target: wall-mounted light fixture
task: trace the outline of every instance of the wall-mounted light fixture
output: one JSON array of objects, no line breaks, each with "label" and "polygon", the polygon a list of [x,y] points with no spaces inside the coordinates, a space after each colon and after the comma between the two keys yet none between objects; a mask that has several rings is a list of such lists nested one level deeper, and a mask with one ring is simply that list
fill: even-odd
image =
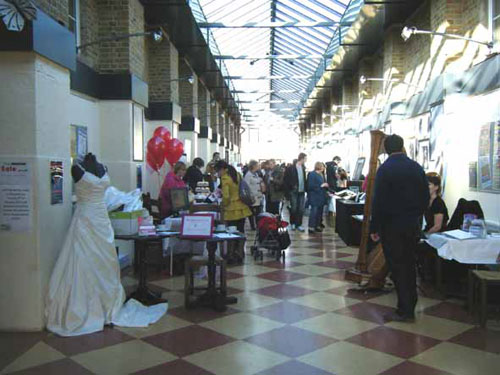
[{"label": "wall-mounted light fixture", "polygon": [[415,27],[411,27],[405,26],[402,31],[401,36],[405,42],[413,35],[417,34],[421,34],[436,35],[445,37],[450,38],[464,40],[476,43],[487,46],[489,49],[493,49],[493,42],[491,41],[487,42],[474,39],[459,35],[439,32],[436,31],[420,30]]},{"label": "wall-mounted light fixture", "polygon": [[361,85],[363,85],[367,82],[370,81],[389,82],[399,83],[405,85],[412,87],[418,88],[418,86],[402,81],[398,79],[394,79],[374,78],[368,78],[363,75],[361,75],[359,81]]},{"label": "wall-mounted light fixture", "polygon": [[195,83],[194,82],[194,78],[193,75],[189,75],[189,76],[180,77],[175,79],[170,80],[167,82],[183,81],[187,81],[191,84]]},{"label": "wall-mounted light fixture", "polygon": [[164,35],[161,29],[154,30],[145,32],[135,33],[120,35],[112,35],[108,37],[101,38],[91,42],[85,43],[76,47],[77,51],[84,48],[94,45],[99,44],[106,42],[116,41],[130,38],[135,37],[147,36],[151,36],[153,41],[156,43],[160,43],[164,39]]}]

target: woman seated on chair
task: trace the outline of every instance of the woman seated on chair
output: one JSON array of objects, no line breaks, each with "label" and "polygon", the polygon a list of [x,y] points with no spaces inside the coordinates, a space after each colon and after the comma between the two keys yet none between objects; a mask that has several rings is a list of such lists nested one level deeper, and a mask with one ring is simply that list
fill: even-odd
[{"label": "woman seated on chair", "polygon": [[178,188],[186,188],[186,184],[183,180],[183,178],[186,173],[186,165],[181,162],[177,162],[174,167],[166,176],[163,184],[160,191],[161,207],[161,217],[164,218],[168,217],[173,214],[172,209],[172,204],[171,197],[170,193],[171,189]]},{"label": "woman seated on chair", "polygon": [[[445,203],[441,196],[441,177],[436,172],[430,172],[426,174],[429,183],[430,199],[429,205],[424,214],[426,225],[424,231],[426,235],[446,231],[448,220],[449,220],[448,211]],[[418,249],[419,269],[421,276],[425,279],[432,276],[433,267],[431,267],[429,263],[435,258],[436,250],[425,242],[420,242]]]}]

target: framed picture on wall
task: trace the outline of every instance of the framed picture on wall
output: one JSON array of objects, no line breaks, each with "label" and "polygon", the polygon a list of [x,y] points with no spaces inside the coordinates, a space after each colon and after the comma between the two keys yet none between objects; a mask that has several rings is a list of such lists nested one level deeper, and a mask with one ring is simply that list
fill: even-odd
[{"label": "framed picture on wall", "polygon": [[416,161],[422,166],[425,171],[429,170],[430,152],[430,143],[429,139],[423,139],[425,140],[420,140],[418,143],[418,148],[417,152],[418,152]]},{"label": "framed picture on wall", "polygon": [[144,161],[144,135],[143,137],[144,131],[144,113],[143,109],[135,104],[133,104],[133,161]]},{"label": "framed picture on wall", "polygon": [[88,140],[87,127],[83,126],[75,125],[70,125],[70,154],[72,164],[76,160],[83,160],[84,156],[88,153]]}]

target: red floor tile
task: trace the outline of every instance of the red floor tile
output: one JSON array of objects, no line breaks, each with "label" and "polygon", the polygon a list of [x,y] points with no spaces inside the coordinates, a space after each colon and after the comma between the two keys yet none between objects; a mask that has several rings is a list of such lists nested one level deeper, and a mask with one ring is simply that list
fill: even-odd
[{"label": "red floor tile", "polygon": [[325,250],[316,253],[310,254],[308,255],[330,260],[334,260],[343,258],[351,256],[353,254],[344,253],[336,251],[330,250]]},{"label": "red floor tile", "polygon": [[61,360],[34,367],[16,372],[10,374],[23,375],[69,375],[67,374],[76,375],[89,375],[93,374],[93,373],[77,363],[68,358],[66,358]]},{"label": "red floor tile", "polygon": [[190,363],[183,360],[176,360],[167,363],[143,370],[135,373],[137,375],[164,375],[168,374],[177,375],[212,375],[214,374]]},{"label": "red floor tile", "polygon": [[500,331],[496,331],[484,329],[478,327],[467,331],[449,340],[451,342],[462,345],[472,348],[476,349],[490,352],[500,354]]},{"label": "red floor tile", "polygon": [[5,367],[27,351],[48,335],[44,332],[40,333],[10,333],[6,332],[0,334],[0,370]]},{"label": "red floor tile", "polygon": [[430,307],[425,310],[425,314],[442,318],[461,322],[466,323],[473,323],[474,321],[473,316],[469,315],[466,309],[462,306],[454,303],[447,302],[443,302],[436,305]]},{"label": "red floor tile", "polygon": [[169,310],[168,313],[169,314],[196,324],[216,319],[239,312],[240,311],[228,307],[225,312],[218,312],[212,309],[208,308],[203,308],[199,307],[191,309],[186,309],[182,306]]},{"label": "red floor tile", "polygon": [[298,328],[290,326],[283,327],[248,338],[245,341],[272,351],[283,354],[290,357],[298,357],[334,343],[337,340],[324,336],[320,335]]},{"label": "red floor tile", "polygon": [[302,279],[306,278],[309,276],[303,274],[295,273],[291,271],[277,270],[279,271],[275,271],[258,275],[259,278],[261,278],[269,280],[283,283]]},{"label": "red floor tile", "polygon": [[68,356],[72,356],[77,354],[99,349],[109,346],[133,340],[134,338],[118,330],[107,327],[102,331],[93,334],[71,337],[62,337],[54,335],[47,336],[43,341],[55,349]]},{"label": "red floor tile", "polygon": [[270,319],[280,322],[284,323],[291,324],[320,315],[324,314],[326,312],[320,310],[292,303],[287,301],[284,301],[279,303],[268,306],[263,307],[252,311],[252,314],[256,314],[264,317]]},{"label": "red floor tile", "polygon": [[289,299],[298,297],[306,295],[314,292],[314,291],[303,288],[285,284],[280,284],[278,285],[272,286],[260,289],[254,291],[254,293],[257,293],[271,297],[283,299]]},{"label": "red floor tile", "polygon": [[[325,278],[333,280],[341,281],[345,281],[348,282],[345,279],[345,271],[343,270],[334,270],[334,272],[317,276],[320,277]],[[349,287],[353,287],[357,284],[351,284],[353,285]]]},{"label": "red floor tile", "polygon": [[241,278],[245,275],[243,275],[241,274],[228,271],[227,270],[226,275],[227,280],[229,280]]},{"label": "red floor tile", "polygon": [[293,360],[279,365],[272,368],[259,373],[256,375],[330,375],[332,374],[321,369],[305,364],[305,363]]},{"label": "red floor tile", "polygon": [[407,361],[401,363],[394,367],[380,374],[381,375],[452,375],[452,374],[437,369],[422,365]]},{"label": "red floor tile", "polygon": [[[281,261],[271,260],[273,261],[266,261],[261,264],[260,265],[271,268],[278,269],[286,269],[298,266],[303,265],[303,263],[295,262],[292,257],[287,255],[285,258],[285,262]],[[301,254],[296,254],[299,255],[303,255]]]},{"label": "red floor tile", "polygon": [[428,337],[407,332],[383,326],[381,326],[374,329],[350,338],[346,341],[389,354],[408,359],[419,354],[440,343],[441,341]]},{"label": "red floor tile", "polygon": [[371,303],[364,302],[362,303],[358,303],[336,311],[334,312],[336,313],[348,316],[359,319],[368,321],[379,324],[385,324],[384,315],[394,312],[394,309],[390,307]]},{"label": "red floor tile", "polygon": [[148,337],[142,340],[171,353],[179,357],[183,357],[229,343],[235,340],[232,338],[200,326],[194,325],[157,335]]}]

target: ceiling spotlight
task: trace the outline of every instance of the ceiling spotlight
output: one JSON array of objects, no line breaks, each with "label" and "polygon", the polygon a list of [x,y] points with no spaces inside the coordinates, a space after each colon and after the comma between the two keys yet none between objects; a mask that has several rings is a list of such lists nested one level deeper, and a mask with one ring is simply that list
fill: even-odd
[{"label": "ceiling spotlight", "polygon": [[187,80],[190,84],[193,84],[194,82],[194,78],[193,76],[189,76],[188,75]]},{"label": "ceiling spotlight", "polygon": [[426,30],[419,30],[415,27],[411,27],[405,26],[402,30],[401,35],[402,39],[406,42],[412,35],[419,34],[437,35],[449,38],[464,40],[475,43],[481,44],[486,46],[491,49],[493,48],[493,41],[486,42],[477,40],[459,35]]},{"label": "ceiling spotlight", "polygon": [[359,79],[360,84],[363,85],[366,83],[367,79],[364,75],[361,75]]},{"label": "ceiling spotlight", "polygon": [[406,42],[416,31],[417,30],[416,27],[411,27],[405,26],[402,31],[401,35],[402,39]]},{"label": "ceiling spotlight", "polygon": [[216,100],[215,99],[211,99],[210,101],[210,105],[211,107],[215,107],[216,105]]}]

